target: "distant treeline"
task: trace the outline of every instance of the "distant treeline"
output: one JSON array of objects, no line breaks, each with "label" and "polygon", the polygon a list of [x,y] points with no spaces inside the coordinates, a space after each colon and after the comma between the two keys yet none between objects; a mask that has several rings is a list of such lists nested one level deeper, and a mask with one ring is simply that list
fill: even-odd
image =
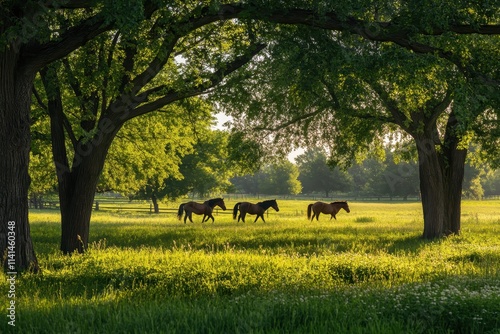
[{"label": "distant treeline", "polygon": [[[304,155],[298,156],[296,164],[286,162],[281,164],[270,165],[263,168],[256,173],[230,179],[236,193],[293,195],[300,194],[317,196],[332,197],[332,194],[341,194],[349,198],[359,199],[366,198],[383,198],[387,199],[396,198],[419,198],[419,176],[417,163],[409,162],[394,163],[393,155],[387,154],[384,161],[370,158],[345,170],[329,167],[326,156],[320,151],[307,151]],[[500,170],[481,169],[468,164],[466,168],[463,186],[463,198],[474,199],[490,198],[500,195]]]}]

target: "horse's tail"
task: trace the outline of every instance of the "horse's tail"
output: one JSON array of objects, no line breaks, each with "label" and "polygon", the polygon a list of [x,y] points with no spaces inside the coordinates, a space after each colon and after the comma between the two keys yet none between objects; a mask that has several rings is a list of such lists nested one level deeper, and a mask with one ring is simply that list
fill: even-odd
[{"label": "horse's tail", "polygon": [[239,206],[241,203],[242,202],[237,202],[239,203],[236,203],[233,209],[233,219],[236,219],[238,211]]},{"label": "horse's tail", "polygon": [[181,204],[179,207],[177,216],[179,220],[182,218],[183,212],[184,204]]},{"label": "horse's tail", "polygon": [[311,212],[313,204],[309,204],[307,210],[307,218],[310,219],[311,217]]}]

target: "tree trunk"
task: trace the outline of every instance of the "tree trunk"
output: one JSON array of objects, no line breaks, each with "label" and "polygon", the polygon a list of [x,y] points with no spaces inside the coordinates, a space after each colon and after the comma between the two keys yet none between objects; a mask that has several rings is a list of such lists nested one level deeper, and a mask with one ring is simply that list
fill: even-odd
[{"label": "tree trunk", "polygon": [[78,166],[70,172],[63,175],[58,184],[65,183],[65,187],[60,187],[59,193],[61,213],[61,238],[60,249],[65,254],[70,254],[74,252],[82,253],[88,248],[90,218],[93,204],[95,187],[82,187],[82,183],[95,183],[94,178],[90,176],[86,177],[87,182],[83,182],[80,171],[86,168],[82,166]]},{"label": "tree trunk", "polygon": [[28,74],[18,71],[16,50],[8,50],[0,53],[0,149],[1,155],[0,164],[0,257],[3,261],[4,268],[8,271],[29,270],[37,272],[39,269],[31,238],[28,216],[29,203],[28,194],[30,179],[28,172],[30,145],[30,100],[33,77]]},{"label": "tree trunk", "polygon": [[52,76],[52,82],[47,80],[47,72],[54,70],[50,66],[41,70],[41,76],[47,91],[51,92],[48,101],[48,108],[51,124],[51,137],[54,162],[56,167],[61,215],[61,240],[60,249],[65,254],[70,254],[74,252],[82,253],[88,248],[90,223],[96,187],[111,143],[119,128],[113,125],[110,119],[103,119],[98,126],[98,130],[93,139],[84,143],[81,139],[73,143],[75,151],[72,164],[70,168],[66,147],[66,141],[64,124],[65,120],[59,84],[56,80],[56,76]]},{"label": "tree trunk", "polygon": [[444,186],[444,182],[439,155],[432,140],[424,137],[417,137],[416,140],[419,164],[420,188],[424,219],[424,228],[423,237],[427,239],[439,238],[443,235],[445,199]]},{"label": "tree trunk", "polygon": [[467,151],[468,150],[459,150],[455,148],[448,157],[449,158],[448,163],[449,165],[445,167],[444,176],[445,174],[445,193],[446,197],[445,202],[445,217],[443,231],[445,235],[456,234],[460,234],[461,226],[461,203],[462,189]]},{"label": "tree trunk", "polygon": [[453,111],[447,122],[446,134],[444,139],[443,152],[445,159],[445,164],[443,168],[445,180],[445,192],[446,196],[445,207],[445,220],[443,229],[444,235],[456,234],[460,234],[461,226],[461,198],[465,167],[465,162],[468,150],[459,148],[460,140],[457,136],[457,131],[458,121]]},{"label": "tree trunk", "polygon": [[61,240],[61,251],[66,254],[70,254],[76,251],[82,253],[88,248],[90,223],[95,193],[100,174],[104,165],[105,159],[111,142],[107,140],[104,142],[96,143],[93,141],[79,147],[86,147],[79,152],[76,152],[71,171],[58,175],[60,187],[59,192],[61,211],[61,225],[62,229]]},{"label": "tree trunk", "polygon": [[158,203],[157,196],[153,193],[151,197],[153,203],[154,211],[155,214],[159,214],[159,207]]}]

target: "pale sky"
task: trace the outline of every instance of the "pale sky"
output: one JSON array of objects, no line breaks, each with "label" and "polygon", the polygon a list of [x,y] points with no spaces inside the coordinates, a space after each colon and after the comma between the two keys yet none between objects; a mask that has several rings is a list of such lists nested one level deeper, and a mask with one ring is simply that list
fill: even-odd
[{"label": "pale sky", "polygon": [[[216,113],[215,115],[217,122],[216,126],[215,124],[215,129],[227,130],[227,128],[223,126],[224,123],[233,118],[223,113]],[[293,151],[288,155],[288,160],[294,163],[295,161],[295,157],[296,157],[301,154],[304,153],[305,150],[301,148],[298,149]]]}]

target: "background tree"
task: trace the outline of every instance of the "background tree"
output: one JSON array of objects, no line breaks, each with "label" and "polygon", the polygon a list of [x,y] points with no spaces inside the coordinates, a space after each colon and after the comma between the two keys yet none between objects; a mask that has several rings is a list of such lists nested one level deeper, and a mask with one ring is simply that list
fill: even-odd
[{"label": "background tree", "polygon": [[312,148],[307,150],[304,154],[297,156],[295,160],[298,166],[300,174],[298,178],[302,185],[302,193],[324,192],[326,197],[330,197],[330,192],[345,192],[351,189],[351,178],[346,172],[336,168],[330,168],[327,163],[327,156],[325,151],[320,148]]},{"label": "background tree", "polygon": [[498,170],[489,170],[486,175],[486,176],[482,181],[482,185],[484,189],[484,192],[485,196],[494,196],[492,195],[499,196],[500,194],[500,170],[496,169]]},{"label": "background tree", "polygon": [[234,187],[237,193],[251,194],[255,196],[258,196],[260,192],[260,185],[266,181],[265,174],[260,170],[251,174],[247,174],[242,176],[238,176],[234,177],[230,180]]},{"label": "background tree", "polygon": [[31,180],[29,191],[30,199],[31,204],[37,209],[43,209],[43,199],[45,195],[55,192],[57,182],[52,164],[52,157],[49,150],[39,151],[33,149],[30,153],[30,164],[29,173]]},{"label": "background tree", "polygon": [[384,164],[384,170],[382,174],[383,178],[383,182],[378,182],[379,186],[376,192],[391,196],[391,198],[397,196],[406,199],[410,196],[419,197],[419,181],[418,166],[416,162],[411,160],[407,161],[402,160],[394,156],[394,154],[388,150],[386,150],[386,158]]},{"label": "background tree", "polygon": [[366,197],[381,196],[381,188],[383,188],[383,195],[387,195],[387,188],[383,185],[387,183],[385,175],[385,167],[384,162],[373,158],[369,158],[355,164],[348,169],[348,172],[352,178],[353,182],[353,193],[355,197]]},{"label": "background tree", "polygon": [[179,168],[182,179],[177,179],[170,177],[165,180],[164,194],[171,199],[187,195],[188,193],[197,194],[201,197],[206,197],[213,193],[223,193],[227,191],[230,186],[230,178],[234,175],[228,157],[227,149],[229,133],[219,130],[211,130],[199,131],[199,128],[195,133],[195,142],[190,153],[186,154],[182,159]]},{"label": "background tree", "polygon": [[299,174],[299,170],[294,164],[287,160],[285,160],[265,166],[261,169],[262,175],[260,178],[258,185],[259,193],[270,195],[294,195],[300,193],[302,187],[298,178]]},{"label": "background tree", "polygon": [[244,132],[234,131],[230,133],[227,146],[228,157],[228,161],[231,165],[231,169],[234,170],[236,175],[242,175],[251,174],[258,171],[267,159],[266,155],[261,144],[256,140],[246,135]]}]

